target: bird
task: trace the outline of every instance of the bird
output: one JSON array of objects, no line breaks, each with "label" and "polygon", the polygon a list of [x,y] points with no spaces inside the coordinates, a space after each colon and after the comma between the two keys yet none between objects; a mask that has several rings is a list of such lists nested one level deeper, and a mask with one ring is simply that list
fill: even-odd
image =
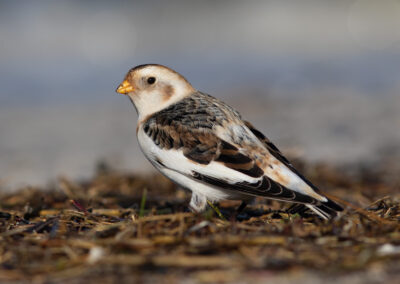
[{"label": "bird", "polygon": [[137,111],[138,117],[136,132],[139,145],[142,151],[151,164],[165,176],[183,188],[192,191],[189,207],[194,213],[206,210],[207,204],[229,199],[242,201],[240,210],[259,196],[269,199],[294,203],[298,210],[311,210],[323,219],[331,219],[344,209],[324,194],[298,171],[272,142],[249,122],[243,119],[239,112],[219,99],[195,89],[185,77],[168,67],[157,64],[143,64],[130,69],[116,90],[117,93],[127,95]]}]

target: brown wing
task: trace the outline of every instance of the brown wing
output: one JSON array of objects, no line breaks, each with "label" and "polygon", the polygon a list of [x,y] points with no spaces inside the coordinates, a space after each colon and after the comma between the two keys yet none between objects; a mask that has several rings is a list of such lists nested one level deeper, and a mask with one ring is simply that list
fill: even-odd
[{"label": "brown wing", "polygon": [[[264,175],[263,170],[257,166],[254,160],[240,152],[236,146],[221,139],[213,134],[211,130],[203,129],[189,129],[183,125],[171,122],[168,126],[149,120],[144,124],[143,129],[148,136],[153,140],[156,145],[162,149],[180,149],[187,158],[195,162],[206,165],[213,161],[219,162],[223,164],[227,167],[249,176],[249,181],[243,180],[242,182],[232,183],[222,179],[203,174],[195,170],[192,171],[192,178],[224,189],[235,190],[251,195],[258,196],[262,196],[279,200],[304,203],[317,205],[320,202],[313,198],[287,188]],[[253,178],[259,178],[257,182],[251,181],[250,177]]]},{"label": "brown wing", "polygon": [[143,128],[146,134],[153,140],[156,145],[162,149],[181,149],[186,158],[199,163],[206,165],[213,161],[222,162],[225,166],[254,178],[261,177],[264,173],[262,169],[257,166],[254,160],[247,156],[241,153],[237,147],[215,136],[210,130],[204,129],[188,129],[188,127],[173,122],[169,125],[165,125],[148,120],[145,124]]},{"label": "brown wing", "polygon": [[205,165],[213,161],[221,162],[228,167],[243,173],[251,177],[261,177],[264,173],[251,158],[240,152],[238,148],[231,144],[224,141],[215,135],[212,130],[215,125],[223,126],[229,120],[228,116],[232,119],[239,119],[239,114],[226,105],[222,102],[208,95],[198,92],[149,117],[144,123],[143,128],[146,134],[162,149],[180,149],[187,158],[191,160]]}]

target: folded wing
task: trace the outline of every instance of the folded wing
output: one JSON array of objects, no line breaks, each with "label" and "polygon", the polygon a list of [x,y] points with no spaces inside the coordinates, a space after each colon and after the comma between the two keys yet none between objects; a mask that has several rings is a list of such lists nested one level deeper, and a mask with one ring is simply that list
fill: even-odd
[{"label": "folded wing", "polygon": [[242,152],[238,147],[219,138],[209,129],[191,129],[173,121],[167,124],[160,123],[157,119],[149,119],[145,124],[143,128],[145,132],[159,148],[169,151],[178,151],[182,153],[187,160],[161,161],[167,167],[191,178],[213,186],[227,190],[237,191],[246,194],[256,196],[261,196],[273,199],[307,204],[320,205],[320,201],[306,194],[290,189],[268,177],[252,158]]}]

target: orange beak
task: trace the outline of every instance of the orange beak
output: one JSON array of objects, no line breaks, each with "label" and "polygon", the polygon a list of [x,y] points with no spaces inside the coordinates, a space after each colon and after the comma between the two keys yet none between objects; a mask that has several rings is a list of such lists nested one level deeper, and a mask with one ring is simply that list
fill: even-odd
[{"label": "orange beak", "polygon": [[130,83],[126,80],[124,80],[119,86],[116,90],[117,93],[124,94],[126,95],[128,93],[134,91],[134,89]]}]

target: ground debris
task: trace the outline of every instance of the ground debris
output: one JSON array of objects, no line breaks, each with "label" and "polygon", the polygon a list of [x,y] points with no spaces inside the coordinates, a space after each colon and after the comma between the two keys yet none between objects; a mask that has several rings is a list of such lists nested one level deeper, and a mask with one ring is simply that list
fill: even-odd
[{"label": "ground debris", "polygon": [[275,280],[280,283],[305,282],[311,278],[328,280],[349,275],[368,278],[372,272],[379,274],[382,280],[400,276],[400,190],[396,187],[400,182],[377,177],[369,186],[371,176],[366,177],[364,169],[358,176],[346,176],[342,171],[319,165],[311,167],[301,165],[306,174],[330,195],[343,199],[349,204],[343,214],[333,220],[324,221],[306,211],[302,216],[290,213],[288,204],[260,199],[236,217],[235,210],[240,202],[226,200],[218,205],[219,215],[211,208],[203,214],[194,214],[187,211],[189,195],[161,176],[140,177],[102,170],[91,180],[76,183],[62,177],[59,184],[47,189],[25,188],[12,193],[0,192],[0,281],[24,283],[35,282],[44,283],[55,281],[63,283],[99,282],[136,282],[172,282],[211,283],[244,282],[263,283],[266,279]]}]

